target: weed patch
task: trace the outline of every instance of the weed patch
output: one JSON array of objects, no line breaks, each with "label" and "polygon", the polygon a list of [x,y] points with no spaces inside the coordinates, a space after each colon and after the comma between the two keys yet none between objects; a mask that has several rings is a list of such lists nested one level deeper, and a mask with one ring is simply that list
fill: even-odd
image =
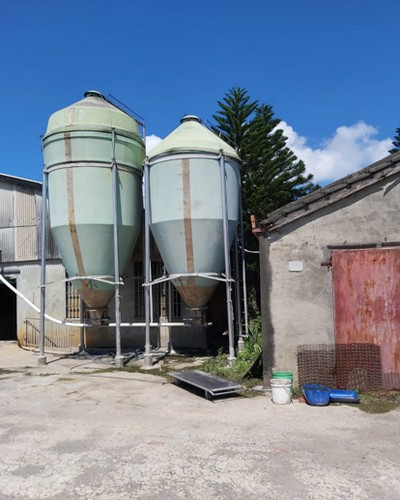
[{"label": "weed patch", "polygon": [[369,413],[385,413],[400,407],[400,390],[387,390],[381,389],[360,394],[360,403],[358,406],[359,410]]}]

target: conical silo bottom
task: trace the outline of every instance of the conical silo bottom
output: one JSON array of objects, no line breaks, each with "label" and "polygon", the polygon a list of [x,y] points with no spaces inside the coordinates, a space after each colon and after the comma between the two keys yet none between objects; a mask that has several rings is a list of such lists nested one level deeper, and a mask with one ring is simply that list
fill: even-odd
[{"label": "conical silo bottom", "polygon": [[[172,281],[176,289],[188,307],[193,308],[204,308],[210,299],[214,292],[217,286],[216,282],[211,282],[211,284],[205,285],[197,284],[195,278],[188,278],[184,280],[181,279]],[[201,280],[204,281],[211,281],[209,280]]]},{"label": "conical silo bottom", "polygon": [[76,285],[77,290],[80,296],[86,305],[90,315],[90,318],[95,321],[99,321],[103,319],[107,312],[107,307],[110,301],[114,295],[115,291],[114,287],[111,286],[106,288],[99,289],[95,289],[89,286],[87,282],[81,282]]}]

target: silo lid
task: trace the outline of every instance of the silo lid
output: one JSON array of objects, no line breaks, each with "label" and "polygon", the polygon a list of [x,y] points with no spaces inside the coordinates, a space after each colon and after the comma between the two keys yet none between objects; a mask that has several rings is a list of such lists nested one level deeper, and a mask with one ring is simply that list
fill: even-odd
[{"label": "silo lid", "polygon": [[241,160],[234,148],[220,138],[205,126],[197,116],[193,115],[185,115],[181,120],[181,125],[179,126],[161,142],[151,150],[148,156],[150,159],[168,154],[190,152],[198,152],[220,154],[221,150],[227,156],[237,160]]},{"label": "silo lid", "polygon": [[93,97],[104,98],[102,94],[98,91],[94,90],[89,90],[84,93],[84,97]]},{"label": "silo lid", "polygon": [[135,119],[124,112],[105,99],[101,92],[94,90],[88,90],[84,95],[84,99],[74,103],[67,107],[57,111],[50,116],[44,139],[49,135],[60,132],[79,130],[102,130],[105,128],[114,128],[119,133],[125,133],[134,138],[141,141],[139,134],[139,128]]},{"label": "silo lid", "polygon": [[183,123],[187,121],[195,121],[199,123],[202,123],[201,120],[199,120],[201,119],[194,115],[185,115],[180,121],[180,123]]}]

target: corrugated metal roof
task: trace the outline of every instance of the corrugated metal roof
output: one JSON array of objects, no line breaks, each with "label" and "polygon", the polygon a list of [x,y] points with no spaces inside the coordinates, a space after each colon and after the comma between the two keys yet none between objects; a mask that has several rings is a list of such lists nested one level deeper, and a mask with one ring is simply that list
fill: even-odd
[{"label": "corrugated metal roof", "polygon": [[37,181],[19,177],[10,175],[8,174],[0,173],[0,180],[3,179],[7,181],[13,180],[22,183],[33,184],[39,186],[40,186],[43,184],[39,181]]},{"label": "corrugated metal roof", "polygon": [[305,216],[331,204],[343,198],[347,197],[368,186],[377,183],[383,178],[400,173],[400,152],[388,156],[364,168],[296,200],[281,208],[271,213],[266,219],[261,222],[261,228],[266,231],[270,232],[291,222]]}]

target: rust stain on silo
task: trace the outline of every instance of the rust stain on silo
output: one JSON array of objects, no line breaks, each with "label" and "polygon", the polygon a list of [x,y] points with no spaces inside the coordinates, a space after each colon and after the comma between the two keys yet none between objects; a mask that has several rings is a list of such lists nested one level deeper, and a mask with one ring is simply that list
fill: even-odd
[{"label": "rust stain on silo", "polygon": [[[74,188],[73,175],[73,169],[70,167],[66,169],[67,185],[67,196],[68,218],[68,223],[70,230],[71,238],[78,269],[80,276],[84,276],[86,274],[79,242],[75,220]],[[65,155],[66,161],[71,161],[71,141],[69,132],[64,132],[65,146]],[[84,290],[88,288],[88,283],[86,280],[82,280],[82,285]]]},{"label": "rust stain on silo", "polygon": [[187,272],[192,273],[194,272],[193,238],[192,233],[191,205],[190,184],[190,164],[189,159],[182,159],[182,171],[183,193],[183,204],[185,239],[186,254],[187,268]]}]

